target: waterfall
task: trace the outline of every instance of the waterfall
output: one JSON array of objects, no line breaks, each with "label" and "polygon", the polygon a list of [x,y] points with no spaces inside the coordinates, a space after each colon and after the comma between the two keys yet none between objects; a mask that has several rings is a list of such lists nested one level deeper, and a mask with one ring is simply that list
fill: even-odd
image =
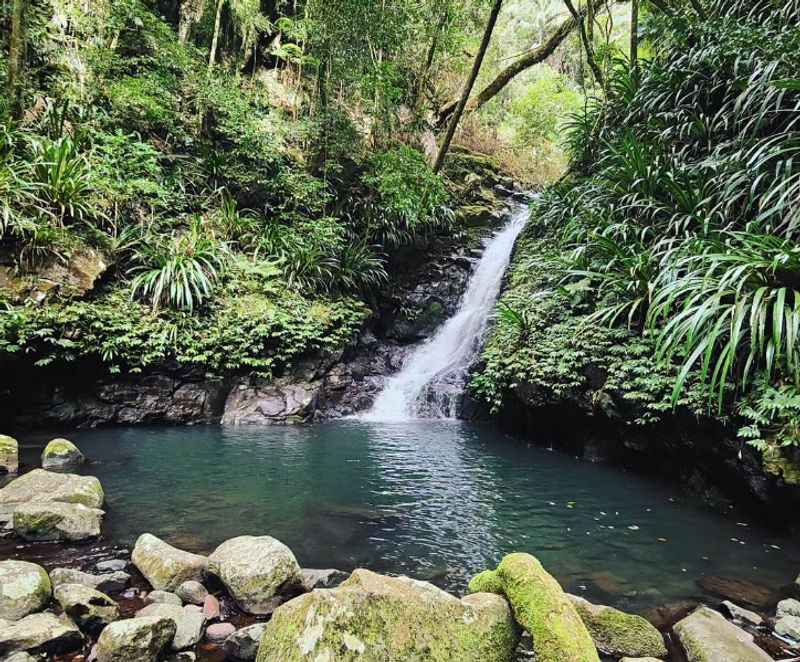
[{"label": "waterfall", "polygon": [[507,225],[487,241],[482,255],[469,281],[456,313],[442,325],[435,335],[412,352],[398,374],[388,379],[383,390],[378,396],[371,410],[360,417],[365,420],[386,421],[399,421],[413,419],[441,419],[456,418],[470,368],[482,344],[490,315],[499,293],[504,273],[509,263],[515,241],[528,219],[529,211],[526,206],[515,211]]}]

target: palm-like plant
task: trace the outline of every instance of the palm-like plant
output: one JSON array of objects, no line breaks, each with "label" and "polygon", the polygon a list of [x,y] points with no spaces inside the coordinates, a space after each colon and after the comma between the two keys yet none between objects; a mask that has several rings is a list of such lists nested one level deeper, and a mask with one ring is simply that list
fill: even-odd
[{"label": "palm-like plant", "polygon": [[71,138],[65,136],[57,140],[35,145],[38,158],[33,170],[34,179],[39,186],[39,195],[53,210],[58,221],[62,224],[67,218],[81,220],[92,213],[92,206],[90,200],[91,188],[91,177],[88,163],[83,155],[79,153]]}]

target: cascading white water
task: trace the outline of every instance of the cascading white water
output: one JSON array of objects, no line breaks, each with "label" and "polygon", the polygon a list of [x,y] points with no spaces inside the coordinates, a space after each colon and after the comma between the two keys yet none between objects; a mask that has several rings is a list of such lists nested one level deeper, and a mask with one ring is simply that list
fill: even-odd
[{"label": "cascading white water", "polygon": [[388,380],[370,411],[360,417],[365,420],[386,421],[399,421],[413,419],[440,419],[455,418],[471,365],[481,345],[516,239],[528,220],[529,210],[525,207],[514,213],[508,224],[488,241],[455,315],[445,322],[432,338],[425,342],[410,355],[399,373]]}]

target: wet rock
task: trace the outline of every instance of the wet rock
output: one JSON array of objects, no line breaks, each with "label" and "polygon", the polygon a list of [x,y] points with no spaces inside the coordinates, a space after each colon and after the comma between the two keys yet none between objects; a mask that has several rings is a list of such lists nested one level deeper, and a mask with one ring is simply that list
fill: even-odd
[{"label": "wet rock", "polygon": [[206,621],[214,620],[220,618],[220,605],[218,599],[212,595],[208,595],[204,600],[202,610],[203,615]]},{"label": "wet rock", "polygon": [[5,435],[0,435],[0,473],[9,473],[13,474],[17,473],[19,466],[19,453],[17,440],[12,437]]},{"label": "wet rock", "polygon": [[100,483],[96,477],[51,472],[43,469],[36,469],[15,479],[0,491],[0,521],[7,521],[11,519],[16,508],[25,503],[42,502],[52,502],[80,504],[90,508],[101,508],[104,502],[104,493]]},{"label": "wet rock", "polygon": [[64,611],[78,626],[81,630],[92,635],[96,635],[106,626],[120,617],[119,608],[115,601],[106,595],[96,590],[80,584],[62,584],[55,588],[54,597]]},{"label": "wet rock", "polygon": [[792,615],[784,615],[777,620],[774,627],[775,634],[794,640],[796,642],[800,642],[800,617]]},{"label": "wet rock", "polygon": [[203,581],[209,561],[206,557],[181,550],[170,545],[151,534],[145,533],[138,538],[132,554],[132,561],[137,568],[148,581],[154,589],[175,591],[183,582],[190,580]]},{"label": "wet rock", "polygon": [[209,594],[204,585],[197,581],[191,580],[180,585],[176,591],[177,596],[185,603],[196,605],[202,605],[207,595]]},{"label": "wet rock", "polygon": [[569,597],[590,634],[598,651],[606,655],[617,657],[627,656],[634,657],[658,657],[665,656],[667,652],[663,637],[657,629],[646,620],[640,616],[625,613],[611,607],[594,605],[583,598],[570,595]]},{"label": "wet rock", "polygon": [[206,632],[206,639],[213,643],[222,643],[236,631],[235,626],[230,623],[218,623],[208,626]]},{"label": "wet rock", "polygon": [[99,562],[94,566],[96,571],[100,573],[105,573],[125,571],[129,565],[127,561],[123,559],[113,559]]},{"label": "wet rock", "polygon": [[223,645],[223,649],[227,657],[244,662],[249,662],[256,659],[256,657],[261,639],[266,628],[266,623],[258,623],[238,630],[226,638]]},{"label": "wet rock", "polygon": [[719,662],[723,660],[735,660],[739,662],[769,662],[772,658],[753,643],[753,637],[745,631],[729,622],[719,613],[706,607],[701,607],[675,625],[674,631],[689,662]]},{"label": "wet rock", "polygon": [[506,555],[495,571],[484,571],[470,581],[468,589],[472,592],[483,591],[505,595],[512,607],[516,620],[532,635],[537,662],[597,662],[598,658],[593,640],[575,608],[556,580],[544,570],[539,561],[530,554],[517,554]]},{"label": "wet rock", "polygon": [[763,618],[758,614],[752,611],[742,608],[731,602],[726,600],[721,603],[720,606],[721,610],[730,618],[735,621],[755,626],[761,625]]},{"label": "wet rock", "polygon": [[782,600],[778,603],[776,613],[777,617],[780,618],[784,616],[796,616],[800,617],[800,601],[790,598]]},{"label": "wet rock", "polygon": [[66,439],[58,438],[50,441],[45,448],[42,453],[41,459],[42,467],[49,470],[62,470],[78,466],[84,462],[85,458],[83,454],[74,443]]},{"label": "wet rock", "polygon": [[163,604],[181,607],[183,603],[180,597],[174,593],[161,590],[154,590],[147,594],[143,601],[147,604]]},{"label": "wet rock", "polygon": [[301,583],[301,574],[299,566],[291,550],[281,542],[269,536],[240,536],[224,542],[209,557],[208,571],[219,578],[242,610],[254,614],[264,614],[271,610],[269,601],[282,590]]},{"label": "wet rock", "polygon": [[339,585],[349,577],[349,573],[344,572],[334,569],[301,569],[302,581],[302,587],[307,592],[319,588],[332,588]]},{"label": "wet rock", "polygon": [[83,637],[76,625],[64,617],[58,617],[51,613],[35,613],[25,617],[0,630],[0,655],[20,651],[53,655],[75,651],[83,645]]},{"label": "wet rock", "polygon": [[[3,658],[1,662],[38,662],[38,660],[29,654],[25,652],[17,652]],[[0,624],[0,630],[2,627]]]},{"label": "wet rock", "polygon": [[227,398],[221,422],[227,425],[264,425],[308,422],[314,415],[321,391],[322,381],[308,381],[291,378],[284,378],[271,381],[257,380],[241,383],[233,388]]},{"label": "wet rock", "polygon": [[0,561],[0,618],[9,621],[16,621],[34,612],[44,609],[50,600],[52,593],[52,588],[50,580],[45,570],[39,565],[23,561],[13,560]]},{"label": "wet rock", "polygon": [[98,575],[89,574],[76,569],[64,568],[56,568],[50,572],[50,578],[54,587],[64,584],[79,584],[94,589],[103,593],[117,593],[124,590],[131,581],[131,577],[128,573],[120,571],[111,572]]},{"label": "wet rock", "polygon": [[105,511],[95,508],[90,508],[78,503],[46,502],[33,502],[19,505],[14,511],[13,524],[15,534],[29,541],[77,541],[99,537],[101,532],[101,523]]},{"label": "wet rock", "polygon": [[193,609],[167,604],[151,604],[136,612],[137,617],[149,617],[169,618],[175,623],[176,631],[171,644],[172,650],[178,651],[191,648],[201,640],[203,631],[204,619],[201,613]]},{"label": "wet rock", "polygon": [[778,599],[778,595],[773,589],[750,581],[723,577],[709,576],[697,580],[697,585],[707,593],[729,600],[735,604],[758,608],[768,608],[774,606]]},{"label": "wet rock", "polygon": [[414,659],[439,660],[458,660],[462,662],[509,662],[520,638],[508,604],[499,596],[487,594],[470,595],[461,600],[428,583],[401,577],[387,577],[362,569],[353,572],[349,579],[335,589],[322,589],[301,595],[278,608],[266,626],[257,657],[258,662],[291,662],[314,659],[358,659],[364,662],[397,662]]},{"label": "wet rock", "polygon": [[176,631],[175,623],[171,619],[149,616],[116,621],[105,628],[98,639],[96,651],[98,662],[152,662],[160,657],[170,646]]}]

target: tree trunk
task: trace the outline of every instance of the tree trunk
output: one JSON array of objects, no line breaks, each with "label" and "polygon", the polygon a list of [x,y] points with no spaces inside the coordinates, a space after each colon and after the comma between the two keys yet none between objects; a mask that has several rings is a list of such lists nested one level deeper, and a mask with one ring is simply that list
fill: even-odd
[{"label": "tree trunk", "polygon": [[462,94],[449,125],[436,159],[434,166],[434,172],[440,171],[454,135],[479,73],[502,5],[503,0],[495,0],[490,14],[479,50],[473,63],[472,69],[463,90]]},{"label": "tree trunk", "polygon": [[433,34],[422,71],[420,73],[414,90],[413,103],[414,108],[418,107],[423,88],[427,80],[434,61],[440,37],[448,21],[450,10],[449,1],[443,9],[442,14]]},{"label": "tree trunk", "polygon": [[178,33],[179,41],[184,44],[188,42],[192,30],[194,26],[202,17],[204,5],[203,0],[182,0],[179,4],[179,10]]},{"label": "tree trunk", "polygon": [[584,22],[584,18],[575,8],[571,0],[564,0],[564,1],[576,22],[578,26],[579,31],[587,57],[587,61],[593,73],[595,80],[601,88],[605,88],[604,78],[603,74],[595,58],[593,45],[588,36]]},{"label": "tree trunk", "polygon": [[631,0],[631,24],[630,47],[630,61],[631,71],[635,73],[638,69],[638,37],[639,15],[639,0]]},{"label": "tree trunk", "polygon": [[[555,29],[543,44],[507,67],[475,97],[468,102],[468,110],[473,111],[478,109],[490,100],[509,84],[512,79],[524,71],[548,58],[577,26],[577,22],[574,17],[570,16]],[[442,125],[450,116],[456,108],[458,100],[453,100],[442,106],[439,112],[438,124]],[[591,5],[595,13],[606,4],[606,0],[592,0]],[[587,10],[583,9],[581,15]]]},{"label": "tree trunk", "polygon": [[8,69],[7,90],[11,113],[13,117],[19,117],[22,111],[21,96],[22,84],[24,75],[26,43],[25,34],[25,18],[26,0],[13,0],[11,20],[11,30],[9,40],[9,48]]},{"label": "tree trunk", "polygon": [[209,59],[208,70],[211,71],[215,63],[217,49],[220,29],[222,11],[225,0],[218,0],[216,10],[215,21]]}]

